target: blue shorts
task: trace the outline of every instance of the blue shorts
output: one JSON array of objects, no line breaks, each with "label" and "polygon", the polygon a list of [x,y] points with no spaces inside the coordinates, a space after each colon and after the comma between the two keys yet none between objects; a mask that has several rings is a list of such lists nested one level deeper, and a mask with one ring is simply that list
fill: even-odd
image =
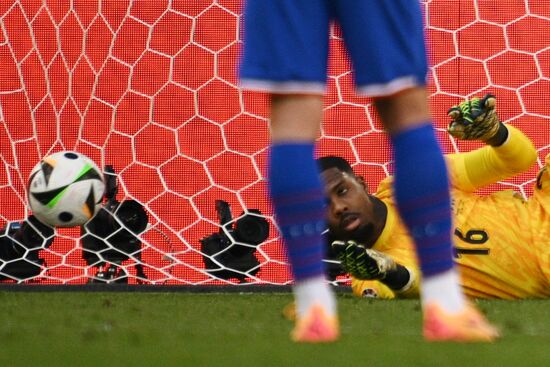
[{"label": "blue shorts", "polygon": [[241,84],[245,89],[261,90],[277,93],[324,93],[326,83],[330,25],[333,20],[340,25],[345,43],[354,68],[357,91],[360,95],[373,96],[391,95],[404,89],[426,84],[427,64],[422,13],[418,0],[247,0],[244,12],[244,46],[240,69]]}]

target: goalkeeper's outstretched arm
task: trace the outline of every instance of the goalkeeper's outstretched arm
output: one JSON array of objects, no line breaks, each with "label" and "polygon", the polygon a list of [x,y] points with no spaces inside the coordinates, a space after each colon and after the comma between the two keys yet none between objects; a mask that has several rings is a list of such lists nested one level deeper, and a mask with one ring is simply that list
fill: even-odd
[{"label": "goalkeeper's outstretched arm", "polygon": [[405,292],[409,290],[413,284],[416,277],[413,271],[398,263],[391,257],[381,252],[367,248],[353,241],[333,241],[331,246],[341,263],[344,269],[353,277],[358,280],[375,280],[379,281],[396,293]]},{"label": "goalkeeper's outstretched arm", "polygon": [[484,147],[467,153],[452,154],[447,156],[451,181],[456,188],[466,191],[473,191],[478,188],[516,175],[526,170],[536,162],[537,154],[533,143],[519,130],[510,125],[505,125],[500,121],[496,112],[496,98],[489,94],[482,99],[476,98],[451,108],[448,113],[451,119],[448,130],[453,137],[460,140],[478,140],[488,144]]}]

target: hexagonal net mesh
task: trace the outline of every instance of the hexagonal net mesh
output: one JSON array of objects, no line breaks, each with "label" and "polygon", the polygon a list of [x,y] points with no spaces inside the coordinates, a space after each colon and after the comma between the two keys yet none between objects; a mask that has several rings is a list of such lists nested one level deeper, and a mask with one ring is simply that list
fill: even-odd
[{"label": "hexagonal net mesh", "polygon": [[[43,1],[3,0],[0,4],[0,192],[1,242],[15,248],[8,256],[0,250],[0,281],[10,283],[81,284],[93,281],[156,284],[287,284],[291,281],[283,248],[267,201],[265,175],[268,134],[268,102],[265,94],[244,92],[237,87],[236,67],[240,48],[240,0],[99,0]],[[446,153],[473,149],[480,145],[454,141],[445,133],[447,108],[466,98],[492,92],[498,96],[500,116],[504,121],[522,129],[533,140],[539,153],[538,166],[518,177],[483,189],[482,194],[509,187],[528,195],[544,156],[550,152],[550,112],[547,101],[550,91],[550,8],[542,1],[512,0],[422,0],[432,66],[429,84],[430,100],[439,137]],[[116,201],[133,200],[143,206],[149,220],[146,228],[137,234],[137,246],[109,245],[93,247],[83,242],[81,228],[57,228],[54,237],[39,235],[32,247],[21,246],[12,230],[30,214],[26,198],[26,184],[31,169],[42,157],[61,150],[75,150],[86,154],[100,166],[113,165],[119,185]],[[331,33],[331,50],[326,108],[318,153],[344,155],[365,178],[372,189],[392,171],[389,145],[370,100],[353,95],[353,78],[338,29]],[[270,235],[259,244],[241,246],[235,255],[237,218],[244,218],[258,225],[258,218],[266,218]],[[227,202],[233,218],[223,230],[215,206]]]}]

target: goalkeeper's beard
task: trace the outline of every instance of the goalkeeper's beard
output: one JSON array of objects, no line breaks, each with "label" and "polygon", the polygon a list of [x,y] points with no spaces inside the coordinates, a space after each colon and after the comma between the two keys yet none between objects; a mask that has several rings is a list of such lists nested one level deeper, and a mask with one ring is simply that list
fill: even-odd
[{"label": "goalkeeper's beard", "polygon": [[345,237],[345,241],[352,240],[358,243],[365,244],[366,241],[374,236],[374,225],[371,223],[365,223],[367,224],[362,224],[354,230],[350,232],[345,233],[346,239]]},{"label": "goalkeeper's beard", "polygon": [[[340,231],[341,236],[345,241],[352,240],[365,246],[368,248],[372,247],[376,242],[381,234],[385,226],[387,215],[387,207],[382,201],[376,198],[373,198],[373,210],[374,218],[366,223],[362,223],[355,229],[351,231]],[[375,225],[378,221],[381,225]]]}]

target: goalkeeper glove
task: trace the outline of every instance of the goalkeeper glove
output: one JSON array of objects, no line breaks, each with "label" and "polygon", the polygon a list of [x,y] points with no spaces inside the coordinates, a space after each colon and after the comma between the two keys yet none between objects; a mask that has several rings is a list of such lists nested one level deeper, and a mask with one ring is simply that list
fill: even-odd
[{"label": "goalkeeper glove", "polygon": [[[456,106],[451,107],[448,111],[448,115],[452,120],[448,127],[448,132],[454,137],[461,140],[480,140],[490,144],[492,139],[496,137],[500,129],[502,134],[501,126],[505,129],[504,125],[501,124],[499,119],[495,109],[496,103],[496,97],[488,93],[483,99],[475,98],[463,102]],[[507,137],[507,130],[505,132]]]},{"label": "goalkeeper glove", "polygon": [[331,246],[342,265],[347,272],[357,279],[364,280],[383,280],[386,276],[388,272],[393,271],[397,269],[397,265],[392,258],[376,250],[368,249],[361,245],[353,241],[333,241]]}]

